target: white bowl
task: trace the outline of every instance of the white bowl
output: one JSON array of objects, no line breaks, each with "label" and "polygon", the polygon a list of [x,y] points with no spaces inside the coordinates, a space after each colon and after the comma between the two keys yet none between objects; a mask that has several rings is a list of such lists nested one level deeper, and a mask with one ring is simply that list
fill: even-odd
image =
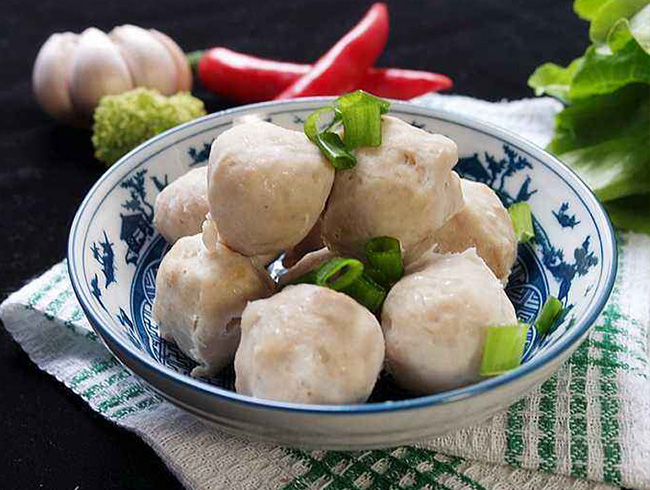
[{"label": "white bowl", "polygon": [[565,318],[553,332],[541,339],[531,329],[520,368],[464,388],[412,399],[391,387],[383,378],[368,404],[358,405],[321,406],[274,402],[235,394],[232,367],[209,380],[195,379],[187,374],[194,364],[173,345],[161,339],[151,317],[157,267],[168,246],[152,226],[154,199],[163,187],[192,168],[206,164],[212,140],[242,115],[256,114],[285,127],[300,129],[307,114],[331,101],[327,97],[251,105],[213,114],[168,131],[139,146],[109,169],[88,193],[75,217],[69,238],[68,267],[75,292],[93,327],[114,355],[127,367],[173,403],[227,431],[285,444],[324,448],[368,448],[408,443],[481,421],[510,404],[547,379],[580,344],[608,298],[614,282],[617,264],[615,238],[606,214],[588,188],[571,171],[548,153],[514,135],[482,122],[405,103],[393,103],[392,114],[426,130],[444,134],[457,142],[461,159],[455,170],[465,177],[489,184],[507,205],[523,200],[531,204],[537,241],[519,247],[519,256],[506,289],[522,321],[534,320],[548,294],[559,297],[565,305]]}]

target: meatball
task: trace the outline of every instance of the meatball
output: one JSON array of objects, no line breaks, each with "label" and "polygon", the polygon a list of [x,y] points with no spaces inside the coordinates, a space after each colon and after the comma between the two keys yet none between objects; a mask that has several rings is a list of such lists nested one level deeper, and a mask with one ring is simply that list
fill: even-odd
[{"label": "meatball", "polygon": [[322,218],[319,218],[313,228],[309,232],[305,238],[291,249],[285,251],[285,255],[282,262],[284,267],[292,267],[304,257],[308,253],[319,250],[324,246],[321,234],[322,222]]},{"label": "meatball", "polygon": [[302,132],[289,130],[266,122],[252,122],[237,125],[221,134],[214,142],[211,149],[208,176],[208,198],[211,214],[216,223],[223,243],[247,256],[274,253],[289,249],[299,243],[313,227],[323,210],[334,179],[334,169]]},{"label": "meatball", "polygon": [[408,274],[391,289],[385,301],[381,316],[382,327],[386,341],[386,354],[387,368],[399,385],[415,393],[426,394],[456,388],[478,381],[484,343],[489,325],[517,323],[517,319],[514,308],[505,293],[500,282],[472,248],[460,254],[441,255],[432,254],[409,268]]},{"label": "meatball", "polygon": [[457,161],[457,147],[453,141],[441,135],[430,134],[396,118],[384,116],[382,120],[382,145],[375,148],[361,148],[356,151],[357,165],[351,169],[337,172],[324,217],[322,233],[325,244],[336,253],[362,257],[364,244],[368,239],[378,236],[391,236],[400,240],[403,249],[405,263],[412,262],[433,245],[432,234],[463,206],[459,177],[451,170]]},{"label": "meatball", "polygon": [[173,244],[181,237],[194,235],[200,233],[202,224],[208,212],[207,187],[207,166],[191,170],[168,185],[157,197],[155,202],[154,223],[155,227],[168,243]]},{"label": "meatball", "polygon": [[363,403],[372,391],[384,361],[384,342],[380,326],[374,316],[365,308],[344,294],[318,286],[302,284],[287,288],[270,298],[251,302],[243,312],[241,325],[242,337],[235,359],[236,383],[237,392],[256,397],[291,402],[317,404]]},{"label": "meatball", "polygon": [[174,340],[183,352],[199,364],[192,372],[192,376],[203,376],[217,372],[233,359],[240,338],[239,319],[248,301],[268,296],[273,292],[274,285],[267,273],[250,259],[229,249],[223,244],[216,242],[208,249],[202,240],[202,234],[180,238],[162,260],[156,278],[156,294],[152,314],[160,329],[162,338]]},{"label": "meatball", "polygon": [[434,236],[438,251],[442,253],[456,253],[474,247],[479,255],[502,283],[506,283],[512,267],[517,257],[517,240],[512,222],[506,209],[492,189],[484,184],[462,179],[461,184],[465,202],[465,206],[448,221],[443,227],[436,231]]}]

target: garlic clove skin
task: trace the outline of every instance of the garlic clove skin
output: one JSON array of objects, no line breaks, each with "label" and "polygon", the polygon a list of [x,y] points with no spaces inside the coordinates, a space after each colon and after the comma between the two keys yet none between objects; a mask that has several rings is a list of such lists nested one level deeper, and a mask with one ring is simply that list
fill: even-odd
[{"label": "garlic clove skin", "polygon": [[155,89],[165,95],[173,95],[177,90],[177,69],[174,61],[167,48],[154,37],[151,33],[144,29],[133,25],[123,25],[113,29],[108,36],[119,49],[129,68],[135,86]]},{"label": "garlic clove skin", "polygon": [[165,34],[154,29],[149,29],[149,31],[159,42],[165,46],[172,58],[176,67],[177,76],[176,91],[182,92],[186,91],[189,92],[192,88],[192,72],[186,57],[184,53],[175,41]]},{"label": "garlic clove skin", "polygon": [[127,65],[121,56],[120,51],[107,35],[98,29],[91,27],[81,33],[72,63],[72,69],[70,89],[74,108],[79,114],[90,119],[94,110],[102,96],[110,94],[118,94],[133,89],[134,85]]},{"label": "garlic clove skin", "polygon": [[69,75],[71,62],[78,40],[79,35],[69,32],[52,34],[40,49],[35,62],[32,75],[32,82],[34,94],[38,102],[47,114],[55,119],[65,121],[71,121],[75,119],[74,109],[69,91],[70,79]]}]

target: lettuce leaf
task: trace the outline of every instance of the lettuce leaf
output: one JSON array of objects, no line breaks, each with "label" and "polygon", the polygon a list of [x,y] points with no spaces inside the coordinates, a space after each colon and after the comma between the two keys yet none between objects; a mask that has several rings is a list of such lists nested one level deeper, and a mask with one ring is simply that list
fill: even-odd
[{"label": "lettuce leaf", "polygon": [[547,148],[579,174],[606,206],[615,225],[624,228],[650,233],[650,0],[575,0],[574,9],[581,17],[591,21],[590,37],[593,42],[582,56],[565,68],[551,63],[540,66],[530,77],[529,83],[537,95],[547,94],[562,100],[567,106],[556,117],[554,138]]},{"label": "lettuce leaf", "polygon": [[626,85],[633,83],[650,83],[650,55],[644,51],[635,39],[631,39],[616,51],[605,54],[601,50],[594,46],[588,48],[583,61],[571,81],[571,85],[569,89],[569,99],[574,100],[594,95],[611,93]]},{"label": "lettuce leaf", "polygon": [[581,66],[583,62],[583,58],[578,58],[565,68],[553,63],[546,63],[537,68],[528,81],[529,86],[535,89],[535,95],[540,96],[546,94],[557,98],[566,103],[569,101],[569,90],[574,76]]},{"label": "lettuce leaf", "polygon": [[595,44],[601,44],[606,42],[609,31],[618,20],[623,18],[628,19],[633,17],[648,4],[648,0],[608,0],[610,1],[601,2],[602,6],[595,11],[591,11],[592,15],[590,28],[589,32],[590,38]]},{"label": "lettuce leaf", "polygon": [[606,2],[603,0],[576,0],[574,3],[574,10],[579,17],[586,20],[592,20],[597,14],[600,9]]},{"label": "lettuce leaf", "polygon": [[650,190],[650,135],[644,134],[635,134],[621,138],[608,140],[595,145],[574,150],[560,155],[561,160],[578,173],[601,201],[607,201],[635,194],[646,193]]},{"label": "lettuce leaf", "polygon": [[605,208],[607,211],[613,224],[617,227],[642,233],[650,234],[650,194],[644,194],[624,198],[612,201],[605,204]]},{"label": "lettuce leaf", "polygon": [[632,84],[613,93],[595,96],[578,101],[568,106],[558,114],[555,120],[555,135],[547,149],[558,155],[587,146],[591,146],[609,139],[623,137],[632,131],[639,132],[649,128],[650,122],[650,109],[648,105],[650,101],[650,88],[644,84]]}]

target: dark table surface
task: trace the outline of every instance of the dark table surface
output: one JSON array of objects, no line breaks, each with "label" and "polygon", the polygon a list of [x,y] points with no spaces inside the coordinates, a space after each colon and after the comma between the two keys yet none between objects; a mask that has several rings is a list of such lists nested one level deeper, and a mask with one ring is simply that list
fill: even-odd
[{"label": "dark table surface", "polygon": [[[52,31],[78,31],[92,25],[106,30],[123,23],[154,27],[172,36],[187,51],[218,44],[263,56],[288,60],[313,61],[361,17],[371,2],[358,0],[273,2],[269,1],[175,0],[148,0],[109,2],[85,2],[78,0],[41,0],[37,3],[7,0],[0,3],[0,40],[4,64],[0,74],[0,220],[0,300],[64,257],[69,226],[77,206],[104,169],[93,157],[88,132],[57,126],[42,113],[31,97],[31,67],[38,49]],[[455,79],[454,93],[494,100],[533,96],[525,81],[535,67],[545,61],[567,62],[584,52],[587,40],[587,25],[573,14],[570,0],[505,1],[501,0],[441,0],[422,2],[400,1],[390,2],[391,28],[389,43],[378,64],[443,72]],[[181,489],[180,485],[150,448],[135,436],[110,424],[49,376],[39,371],[4,329],[0,328],[0,467],[0,487],[15,489]],[[206,101],[210,112],[233,105],[198,88],[195,93]]]}]

